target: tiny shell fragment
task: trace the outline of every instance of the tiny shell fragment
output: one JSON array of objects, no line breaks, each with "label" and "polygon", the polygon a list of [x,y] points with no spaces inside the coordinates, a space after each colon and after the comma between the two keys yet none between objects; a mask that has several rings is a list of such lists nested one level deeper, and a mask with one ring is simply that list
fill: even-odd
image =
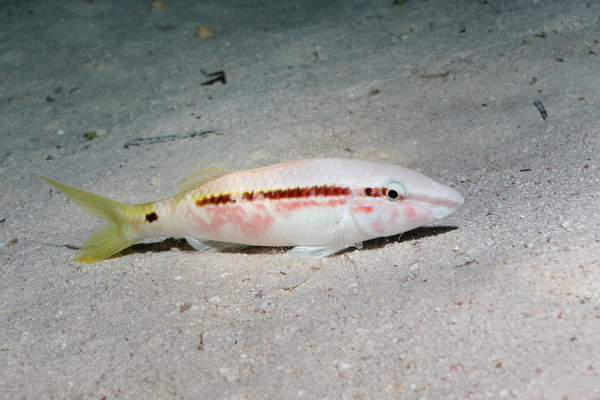
[{"label": "tiny shell fragment", "polygon": [[304,275],[299,275],[301,276],[294,276],[286,278],[277,283],[274,287],[279,289],[286,290],[291,290],[296,288],[308,280],[308,277]]},{"label": "tiny shell fragment", "polygon": [[156,0],[152,2],[150,6],[153,11],[159,11],[163,10],[167,8],[167,4],[163,1],[159,0]]},{"label": "tiny shell fragment", "polygon": [[195,36],[201,39],[206,39],[214,37],[218,34],[216,31],[210,28],[202,26],[201,26],[197,28],[195,32]]}]

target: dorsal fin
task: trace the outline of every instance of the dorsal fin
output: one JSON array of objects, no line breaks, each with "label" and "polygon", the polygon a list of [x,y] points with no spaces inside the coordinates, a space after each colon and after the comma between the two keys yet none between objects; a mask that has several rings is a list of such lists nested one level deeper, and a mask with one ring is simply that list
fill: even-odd
[{"label": "dorsal fin", "polygon": [[234,172],[210,162],[204,160],[195,165],[199,170],[182,179],[179,183],[181,187],[178,193],[175,197],[175,203],[179,202],[188,192],[201,185]]}]

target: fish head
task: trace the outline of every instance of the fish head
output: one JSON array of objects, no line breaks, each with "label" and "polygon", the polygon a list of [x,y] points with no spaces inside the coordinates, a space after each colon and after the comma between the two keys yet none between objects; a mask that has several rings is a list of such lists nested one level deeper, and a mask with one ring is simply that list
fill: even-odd
[{"label": "fish head", "polygon": [[351,211],[354,220],[360,230],[372,238],[389,236],[402,233],[450,215],[461,207],[464,202],[463,196],[456,190],[418,172],[398,166],[387,166],[385,173],[374,174],[364,181],[356,189]]}]

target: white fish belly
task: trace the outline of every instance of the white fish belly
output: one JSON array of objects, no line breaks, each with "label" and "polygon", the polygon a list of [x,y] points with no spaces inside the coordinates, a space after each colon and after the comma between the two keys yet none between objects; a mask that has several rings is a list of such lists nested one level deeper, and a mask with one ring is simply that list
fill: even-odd
[{"label": "white fish belly", "polygon": [[348,212],[347,204],[328,205],[323,202],[311,201],[318,204],[302,204],[310,201],[279,200],[275,202],[255,202],[245,205],[217,206],[208,208],[192,217],[192,224],[186,230],[186,235],[202,240],[211,240],[252,245],[267,246],[328,245],[332,241],[338,231],[340,222]]}]

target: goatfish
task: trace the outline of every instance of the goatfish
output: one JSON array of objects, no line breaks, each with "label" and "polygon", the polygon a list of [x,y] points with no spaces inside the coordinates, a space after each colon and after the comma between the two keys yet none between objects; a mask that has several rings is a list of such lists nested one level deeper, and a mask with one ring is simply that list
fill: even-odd
[{"label": "goatfish", "polygon": [[447,216],[460,208],[464,201],[459,192],[420,173],[400,166],[371,161],[350,159],[318,158],[281,163],[255,169],[234,172],[209,162],[200,162],[199,171],[182,180],[182,188],[177,195],[150,203],[135,205],[123,204],[77,188],[42,177],[47,182],[58,189],[84,210],[104,220],[105,224],[85,241],[74,260],[85,263],[93,263],[111,256],[143,239],[154,237],[168,237],[185,238],[192,247],[203,252],[240,249],[247,246],[294,246],[284,256],[323,258],[352,246],[361,249],[363,241],[399,234]]}]

